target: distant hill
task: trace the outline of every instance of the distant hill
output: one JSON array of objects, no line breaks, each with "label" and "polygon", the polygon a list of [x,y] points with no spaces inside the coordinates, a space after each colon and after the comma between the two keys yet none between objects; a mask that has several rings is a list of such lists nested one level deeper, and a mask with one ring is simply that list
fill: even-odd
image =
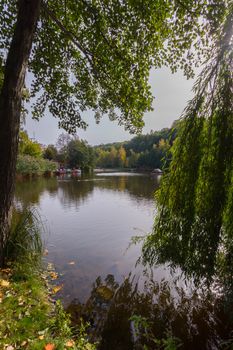
[{"label": "distant hill", "polygon": [[151,131],[150,133],[143,135],[137,135],[128,141],[103,144],[94,147],[95,159],[95,163],[97,167],[108,168],[113,168],[117,167],[124,168],[135,168],[149,170],[156,168],[162,168],[165,160],[169,161],[169,150],[176,136],[177,130],[177,123],[174,123],[173,128],[165,128],[159,131]]}]

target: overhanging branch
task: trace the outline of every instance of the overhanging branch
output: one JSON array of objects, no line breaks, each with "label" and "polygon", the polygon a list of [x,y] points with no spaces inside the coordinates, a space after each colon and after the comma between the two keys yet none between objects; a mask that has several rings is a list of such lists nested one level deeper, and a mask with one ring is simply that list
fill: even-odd
[{"label": "overhanging branch", "polygon": [[47,15],[48,15],[59,28],[63,33],[67,35],[67,36],[70,40],[84,55],[87,59],[92,68],[93,68],[92,59],[89,57],[93,55],[85,49],[80,43],[78,40],[78,39],[75,34],[66,28],[63,24],[56,16],[52,10],[43,2],[42,3],[42,7]]}]

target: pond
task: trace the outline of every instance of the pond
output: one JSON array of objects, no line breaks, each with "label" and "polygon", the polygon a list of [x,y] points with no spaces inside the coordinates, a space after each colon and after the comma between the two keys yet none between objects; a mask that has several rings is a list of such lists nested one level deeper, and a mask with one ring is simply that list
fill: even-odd
[{"label": "pond", "polygon": [[132,236],[139,235],[144,235],[151,230],[155,210],[154,193],[158,185],[158,178],[132,173],[106,173],[88,177],[71,178],[65,177],[44,179],[44,178],[18,183],[15,197],[26,205],[35,205],[46,227],[45,241],[48,252],[48,260],[56,266],[56,270],[63,275],[61,279],[65,286],[60,294],[66,304],[77,297],[83,303],[89,297],[93,282],[99,276],[104,277],[109,274],[113,274],[116,280],[120,283],[134,267],[136,261],[140,254],[140,246],[129,247]]},{"label": "pond", "polygon": [[[232,330],[228,315],[224,310],[221,293],[217,296],[216,292],[211,292],[205,289],[196,289],[192,282],[182,279],[179,270],[171,272],[167,266],[162,265],[150,270],[135,264],[140,256],[141,245],[129,245],[133,236],[142,236],[151,231],[156,210],[154,194],[159,185],[159,177],[153,177],[149,175],[132,173],[101,173],[92,176],[47,178],[41,178],[18,182],[16,188],[16,199],[24,207],[35,207],[41,216],[45,229],[44,240],[48,254],[45,259],[54,265],[60,277],[54,283],[64,286],[57,295],[71,313],[73,322],[79,322],[80,316],[90,323],[90,333],[93,339],[100,341],[99,349],[134,349],[137,343],[146,343],[150,348],[154,347],[146,335],[153,334],[156,338],[169,339],[171,332],[177,337],[183,349],[218,349],[231,330]],[[150,326],[145,325],[140,340],[135,326],[143,320],[148,320]]]}]

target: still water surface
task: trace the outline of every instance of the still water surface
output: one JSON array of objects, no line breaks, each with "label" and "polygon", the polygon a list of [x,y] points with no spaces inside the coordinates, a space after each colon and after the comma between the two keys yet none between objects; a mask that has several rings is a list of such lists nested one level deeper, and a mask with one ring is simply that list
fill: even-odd
[{"label": "still water surface", "polygon": [[[140,245],[132,246],[128,249],[132,236],[145,234],[151,230],[155,211],[154,193],[158,185],[159,178],[140,174],[124,173],[106,173],[96,175],[92,177],[83,177],[71,179],[65,178],[36,179],[29,182],[18,183],[16,194],[17,199],[22,201],[26,205],[33,205],[37,207],[47,229],[45,240],[48,251],[48,260],[56,266],[56,270],[62,275],[60,282],[65,284],[61,295],[66,304],[77,297],[82,303],[89,297],[93,282],[99,276],[105,277],[109,274],[113,274],[117,282],[121,282],[128,273],[133,270],[137,259],[140,255]],[[158,271],[158,278],[162,278],[166,271],[161,268]]]},{"label": "still water surface", "polygon": [[148,175],[125,173],[105,173],[86,177],[70,178],[64,177],[47,179],[43,178],[16,183],[16,199],[24,207],[35,207],[39,212],[46,228],[44,238],[48,252],[47,261],[53,263],[60,277],[55,283],[64,285],[58,295],[71,312],[73,321],[77,322],[80,315],[92,324],[91,334],[95,340],[101,334],[100,350],[134,349],[135,341],[134,324],[129,320],[132,315],[142,315],[150,320],[153,334],[157,337],[166,337],[171,330],[175,336],[181,339],[182,349],[220,349],[221,339],[226,339],[232,329],[220,297],[219,301],[215,294],[200,290],[196,291],[190,281],[176,278],[181,274],[177,270],[172,274],[166,266],[159,266],[153,270],[153,278],[144,278],[141,267],[135,265],[140,253],[141,245],[128,247],[132,236],[145,234],[151,230],[156,209],[155,205],[154,194],[159,185],[159,179]]}]

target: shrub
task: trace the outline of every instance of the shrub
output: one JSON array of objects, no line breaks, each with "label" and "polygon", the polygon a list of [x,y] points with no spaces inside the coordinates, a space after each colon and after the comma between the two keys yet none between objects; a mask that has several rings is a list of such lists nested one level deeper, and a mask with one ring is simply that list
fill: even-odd
[{"label": "shrub", "polygon": [[27,175],[41,175],[47,172],[52,172],[56,170],[57,168],[57,163],[55,162],[40,158],[36,158],[26,155],[19,155],[17,160],[16,171],[18,174]]}]

